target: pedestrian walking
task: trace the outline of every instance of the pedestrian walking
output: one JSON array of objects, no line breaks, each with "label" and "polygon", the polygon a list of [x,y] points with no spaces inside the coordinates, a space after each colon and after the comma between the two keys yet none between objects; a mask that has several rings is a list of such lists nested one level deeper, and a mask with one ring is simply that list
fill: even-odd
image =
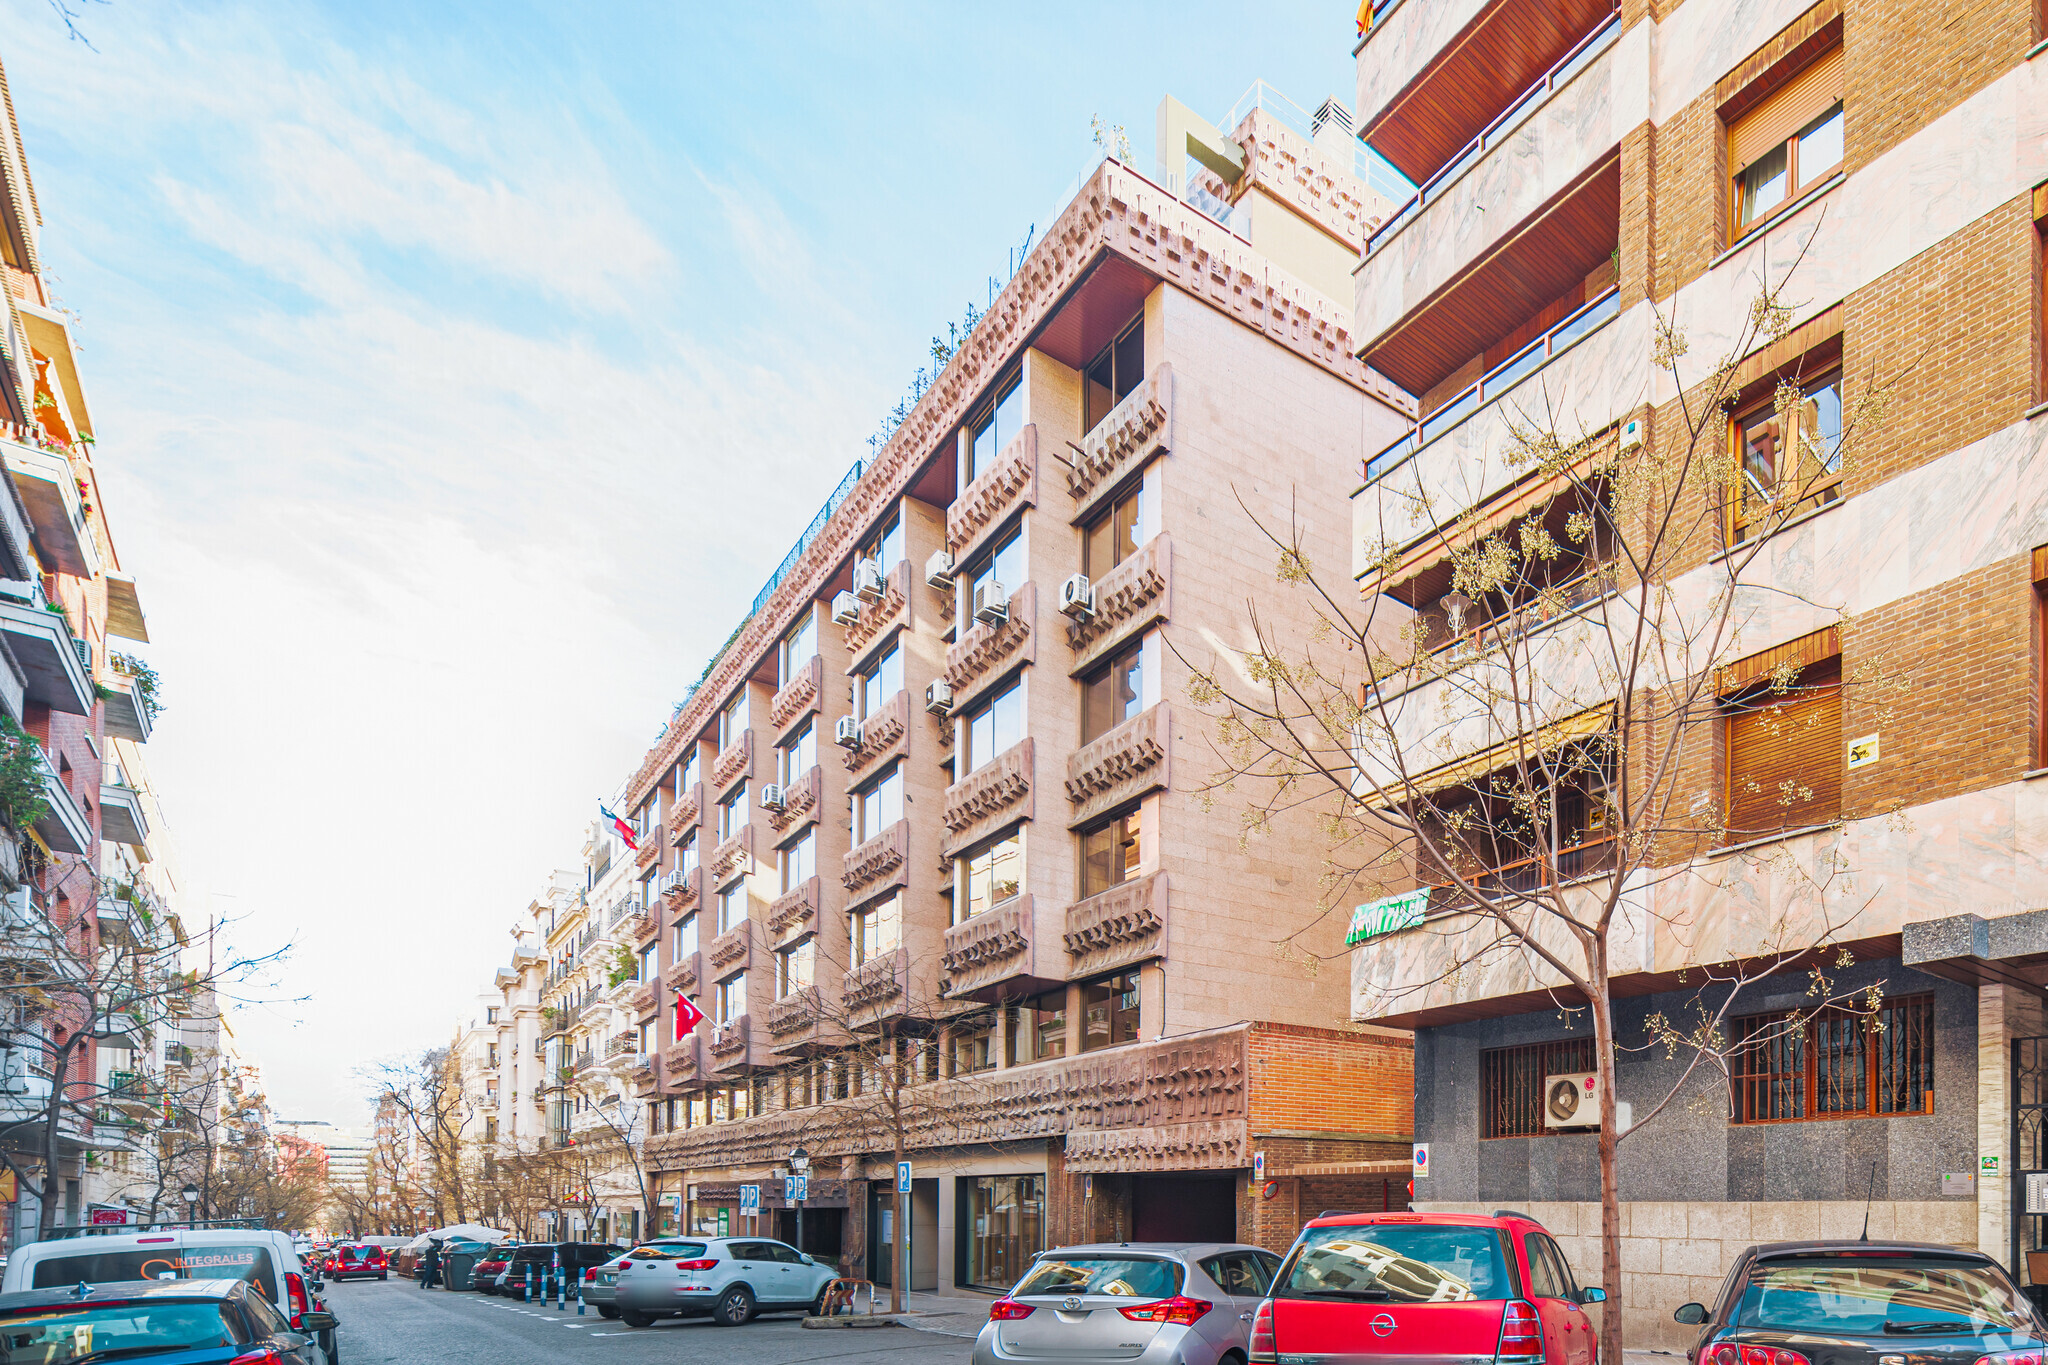
[{"label": "pedestrian walking", "polygon": [[431,1242],[421,1259],[421,1288],[426,1289],[433,1288],[438,1283],[442,1257],[439,1245]]}]

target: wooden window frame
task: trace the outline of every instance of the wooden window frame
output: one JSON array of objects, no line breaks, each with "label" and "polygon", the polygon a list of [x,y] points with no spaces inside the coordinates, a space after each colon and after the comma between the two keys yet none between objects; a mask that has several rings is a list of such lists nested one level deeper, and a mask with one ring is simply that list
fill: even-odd
[{"label": "wooden window frame", "polygon": [[[1839,652],[1828,656],[1795,662],[1798,669],[1789,691],[1776,692],[1768,673],[1721,696],[1723,753],[1724,834],[1732,847],[1837,822],[1842,818],[1844,775],[1843,738],[1841,723],[1842,670]],[[1735,823],[1738,793],[1734,727],[1743,717],[1777,710],[1788,704],[1812,698],[1831,681],[1835,696],[1836,728],[1829,749],[1834,765],[1835,801],[1825,817],[1752,827]],[[1823,808],[1813,805],[1809,812],[1820,816]],[[1785,806],[1789,816],[1796,808]]]},{"label": "wooden window frame", "polygon": [[[1803,196],[1845,168],[1847,148],[1843,23],[1838,2],[1816,6],[1716,87],[1716,97],[1721,123],[1722,184],[1727,195],[1727,242],[1732,246],[1799,203]],[[1833,74],[1834,100],[1818,107],[1760,155],[1755,152],[1736,165],[1736,135],[1756,113],[1811,76]],[[1780,201],[1746,220],[1742,216],[1742,183],[1746,172],[1782,148],[1786,157],[1786,189]],[[1802,168],[1799,163],[1798,139],[1837,112],[1843,117],[1843,157],[1826,167]]]},{"label": "wooden window frame", "polygon": [[[1584,1036],[1482,1050],[1480,1063],[1479,1136],[1482,1141],[1600,1132],[1599,1125],[1553,1131],[1542,1124],[1542,1077],[1595,1069],[1594,1039]],[[1512,1088],[1517,1073],[1501,1074],[1501,1068],[1534,1058],[1535,1089],[1502,1094]],[[1509,1129],[1499,1131],[1503,1117],[1509,1120]],[[1525,1130],[1518,1125],[1526,1120],[1534,1124]]]},{"label": "wooden window frame", "polygon": [[[1797,1053],[1797,1070],[1756,1071],[1750,1064],[1761,1055],[1751,1051],[1738,1055],[1730,1072],[1731,1125],[1750,1126],[1790,1123],[1925,1116],[1934,1113],[1934,995],[1929,993],[1886,999],[1874,1014],[1830,1008],[1783,1029],[1768,1045],[1780,1062]],[[1823,1044],[1833,1030],[1860,1030],[1862,1108],[1822,1108]],[[1925,1082],[1914,1108],[1884,1108],[1880,1099],[1887,1087],[1882,1074],[1888,1063],[1902,1073],[1924,1068]],[[1798,1087],[1789,1097],[1800,1113],[1749,1117],[1758,1085]],[[1800,1018],[1795,1014],[1778,1012],[1732,1020],[1734,1036],[1743,1040]],[[1906,1077],[1895,1075],[1889,1086],[1895,1093]]]},{"label": "wooden window frame", "polygon": [[[1748,529],[1757,519],[1748,514],[1749,503],[1746,458],[1746,433],[1754,423],[1782,420],[1775,407],[1778,383],[1796,384],[1807,400],[1832,386],[1839,415],[1845,371],[1832,361],[1818,378],[1802,380],[1794,367],[1750,388],[1763,388],[1763,397],[1740,402],[1728,425],[1729,456],[1736,481],[1724,500],[1724,542],[1731,548],[1745,543]],[[1832,505],[1842,498],[1841,433],[1838,421],[1833,457],[1834,467],[1793,503],[1788,519]],[[1787,476],[1781,462],[1782,446],[1773,451],[1774,493],[1767,507],[1776,507],[1775,497],[1785,489]]]}]

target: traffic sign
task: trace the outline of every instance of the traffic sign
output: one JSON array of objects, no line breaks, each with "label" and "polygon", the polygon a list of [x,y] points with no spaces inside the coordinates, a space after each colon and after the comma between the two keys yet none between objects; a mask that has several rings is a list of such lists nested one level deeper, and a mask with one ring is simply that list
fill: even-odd
[{"label": "traffic sign", "polygon": [[784,1176],[784,1193],[783,1198],[786,1204],[796,1202],[797,1178],[793,1176]]},{"label": "traffic sign", "polygon": [[908,1161],[897,1162],[897,1194],[908,1194],[912,1192],[912,1163]]},{"label": "traffic sign", "polygon": [[794,1188],[793,1201],[800,1203],[807,1199],[807,1187],[808,1179],[807,1175],[798,1175],[794,1178]]},{"label": "traffic sign", "polygon": [[761,1193],[759,1185],[744,1184],[739,1186],[739,1211],[742,1216],[759,1216],[761,1203]]}]

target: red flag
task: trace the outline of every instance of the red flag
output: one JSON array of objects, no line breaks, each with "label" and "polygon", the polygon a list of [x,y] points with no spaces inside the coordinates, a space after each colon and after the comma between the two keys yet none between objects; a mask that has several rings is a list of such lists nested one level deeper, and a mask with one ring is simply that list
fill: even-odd
[{"label": "red flag", "polygon": [[629,848],[637,853],[638,849],[637,838],[631,825],[625,820],[600,803],[600,812],[605,819],[609,820],[621,839]]},{"label": "red flag", "polygon": [[707,1016],[686,996],[679,992],[675,1000],[675,1038],[680,1039],[691,1033]]}]

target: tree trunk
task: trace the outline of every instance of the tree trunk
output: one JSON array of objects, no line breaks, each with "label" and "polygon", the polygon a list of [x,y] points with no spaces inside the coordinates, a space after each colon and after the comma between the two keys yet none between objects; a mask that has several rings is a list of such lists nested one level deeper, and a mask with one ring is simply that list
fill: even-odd
[{"label": "tree trunk", "polygon": [[[895,1263],[891,1268],[892,1292],[892,1312],[899,1313],[906,1307],[908,1258],[905,1253],[908,1243],[910,1212],[910,1197],[906,1193],[896,1196],[897,1218],[893,1256]],[[901,1110],[900,1077],[897,1087],[892,1089],[891,1115],[894,1144],[895,1172],[900,1172],[905,1156],[905,1136]]]},{"label": "tree trunk", "polygon": [[70,1059],[77,1038],[76,1034],[59,1049],[52,1063],[52,1093],[45,1112],[42,1191],[38,1219],[38,1240],[47,1240],[54,1228],[58,1202],[62,1189],[59,1167],[60,1122],[64,1107]]},{"label": "tree trunk", "polygon": [[1600,1180],[1602,1286],[1607,1296],[1600,1309],[1600,1365],[1623,1365],[1621,1240],[1616,1158],[1619,1135],[1615,1080],[1614,1033],[1603,937],[1599,945],[1590,977],[1592,989],[1589,1005],[1595,1031],[1596,1069],[1600,1109],[1598,1148]]}]

